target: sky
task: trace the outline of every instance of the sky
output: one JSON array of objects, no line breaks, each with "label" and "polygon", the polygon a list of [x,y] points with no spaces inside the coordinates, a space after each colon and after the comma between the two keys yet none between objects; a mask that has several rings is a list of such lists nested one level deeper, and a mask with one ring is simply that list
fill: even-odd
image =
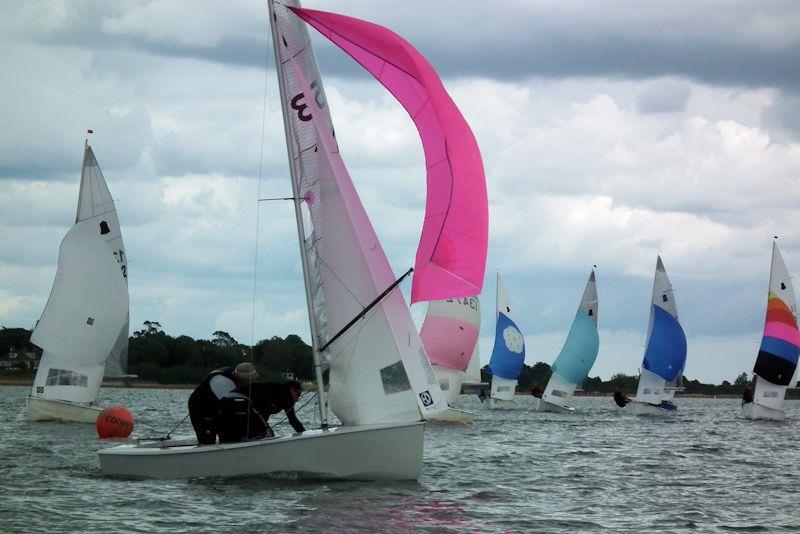
[{"label": "sky", "polygon": [[[308,0],[304,6],[343,13],[387,26],[416,46],[433,64],[476,135],[485,165],[490,206],[490,245],[483,295],[482,360],[487,363],[494,337],[495,275],[501,273],[526,340],[528,363],[553,361],[565,339],[592,265],[598,266],[600,353],[591,375],[637,374],[643,356],[656,255],[661,254],[673,286],[688,344],[687,377],[720,383],[752,368],[764,322],[771,244],[775,234],[791,274],[800,270],[800,4],[795,1],[728,2],[456,1]],[[291,195],[281,114],[264,2],[252,0],[176,2],[163,0],[106,2],[45,0],[5,4],[0,25],[0,102],[0,325],[32,327],[44,307],[55,273],[59,243],[74,220],[85,130],[94,129],[90,141],[116,202],[128,256],[132,330],[146,320],[159,321],[169,334],[206,338],[223,329],[243,343],[296,332],[308,341],[308,324],[293,209],[289,202],[257,202],[258,197]],[[396,274],[412,266],[424,214],[426,169],[418,134],[402,107],[367,72],[311,31],[341,152]],[[426,305],[416,304],[411,313],[421,323]]]}]

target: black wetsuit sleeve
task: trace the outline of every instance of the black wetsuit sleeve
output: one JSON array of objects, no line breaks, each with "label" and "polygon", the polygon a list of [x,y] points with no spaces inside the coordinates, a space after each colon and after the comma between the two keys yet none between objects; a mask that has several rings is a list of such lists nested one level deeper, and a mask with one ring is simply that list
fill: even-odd
[{"label": "black wetsuit sleeve", "polygon": [[304,432],[305,430],[303,425],[296,416],[293,406],[285,410],[288,420],[291,425],[296,432]]}]

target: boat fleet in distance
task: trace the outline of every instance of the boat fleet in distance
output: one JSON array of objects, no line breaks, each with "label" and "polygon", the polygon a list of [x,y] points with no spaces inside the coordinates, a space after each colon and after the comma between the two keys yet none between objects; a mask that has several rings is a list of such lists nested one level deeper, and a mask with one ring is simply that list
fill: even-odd
[{"label": "boat fleet in distance", "polygon": [[[752,394],[742,405],[744,416],[748,419],[785,420],[783,405],[787,388],[797,383],[797,365],[800,352],[800,332],[797,324],[795,295],[790,277],[777,244],[773,241],[766,320],[761,345],[753,371],[756,378]],[[636,395],[632,400],[624,399],[617,405],[638,415],[667,415],[675,413],[679,407],[672,401],[680,386],[687,356],[687,341],[679,320],[675,296],[662,259],[658,255],[655,270],[647,335]],[[430,303],[421,335],[443,391],[459,391],[463,380],[472,381],[476,378],[467,369],[477,367],[477,345],[471,360],[458,360],[470,352],[479,327],[480,313],[477,297]],[[595,273],[592,269],[563,348],[551,366],[552,374],[541,396],[534,399],[533,409],[540,412],[566,413],[575,411],[570,401],[589,374],[599,351],[598,320],[598,298]],[[521,407],[515,399],[517,380],[525,360],[524,337],[513,318],[512,305],[499,274],[497,284],[495,341],[488,369],[492,377],[488,408],[493,409],[515,409]],[[472,415],[454,407],[458,393],[447,395],[450,410],[429,419],[468,422]]]},{"label": "boat fleet in distance", "polygon": [[[296,434],[245,442],[198,445],[195,440],[160,439],[105,448],[97,453],[103,474],[160,478],[248,475],[290,472],[313,478],[378,479],[416,479],[423,466],[425,421],[471,422],[472,414],[456,406],[463,383],[480,383],[478,343],[481,316],[478,295],[482,292],[487,259],[489,208],[483,162],[475,137],[431,65],[408,41],[382,26],[337,14],[301,8],[298,0],[267,1],[275,58],[314,362],[319,427]],[[129,306],[127,259],[114,203],[91,147],[86,142],[76,220],[62,241],[53,289],[30,340],[44,351],[27,404],[27,419],[94,422],[100,409],[95,402],[103,376],[126,376]],[[425,155],[427,178],[426,211],[413,268],[397,279],[353,183],[334,137],[329,105],[307,27],[314,27],[367,70],[400,102],[416,125]],[[765,332],[754,370],[757,377],[752,401],[744,405],[745,417],[782,420],[785,389],[795,382],[800,344],[793,287],[778,249],[774,244]],[[673,400],[686,362],[686,343],[670,282],[660,256],[656,263],[646,347],[636,396],[626,409],[638,415],[675,413]],[[572,412],[571,399],[592,368],[599,349],[596,276],[592,270],[564,345],[552,366],[552,376],[533,408],[543,412]],[[493,410],[518,409],[514,391],[525,359],[525,344],[506,288],[497,276],[495,340],[489,366],[492,376],[488,407]],[[421,332],[416,329],[399,284],[413,271],[410,303],[429,302]],[[329,410],[338,418],[339,425],[329,424]]]}]

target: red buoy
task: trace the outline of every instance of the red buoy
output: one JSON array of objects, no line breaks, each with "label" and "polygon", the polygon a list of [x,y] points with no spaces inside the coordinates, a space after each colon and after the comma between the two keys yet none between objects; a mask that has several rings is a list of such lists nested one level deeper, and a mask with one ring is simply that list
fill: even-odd
[{"label": "red buoy", "polygon": [[125,408],[121,406],[112,406],[101,411],[96,420],[96,426],[98,435],[100,439],[115,438],[124,438],[129,436],[132,432],[134,428],[134,420],[132,414]]}]

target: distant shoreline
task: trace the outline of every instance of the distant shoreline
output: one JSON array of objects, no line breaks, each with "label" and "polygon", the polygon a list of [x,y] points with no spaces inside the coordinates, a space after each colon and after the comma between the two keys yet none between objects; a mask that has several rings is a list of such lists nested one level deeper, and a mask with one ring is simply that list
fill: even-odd
[{"label": "distant shoreline", "polygon": [[[101,387],[108,388],[154,389],[193,389],[197,386],[194,384],[163,384],[133,380],[126,384],[119,380],[104,380]],[[33,377],[21,377],[17,378],[5,377],[0,377],[0,387],[5,386],[24,386],[31,387],[33,383]],[[705,398],[712,399],[716,398],[725,399],[733,399],[740,398],[740,395],[726,394],[720,394],[714,395],[694,393],[688,394],[677,394],[675,398]],[[574,396],[583,397],[609,397],[613,394],[609,392],[576,392]],[[521,392],[517,392],[515,396],[530,396],[529,393]],[[467,392],[463,394],[475,394],[472,392]]]}]

